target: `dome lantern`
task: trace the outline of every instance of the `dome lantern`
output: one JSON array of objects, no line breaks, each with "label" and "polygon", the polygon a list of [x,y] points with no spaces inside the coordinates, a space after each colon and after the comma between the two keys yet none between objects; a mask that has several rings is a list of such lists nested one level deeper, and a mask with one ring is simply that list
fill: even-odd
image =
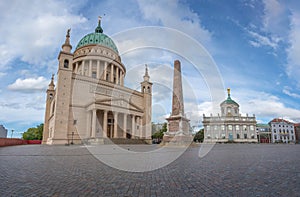
[{"label": "dome lantern", "polygon": [[98,19],[98,25],[95,30],[95,33],[103,33],[103,30],[101,26],[101,18],[103,17],[99,16]]}]

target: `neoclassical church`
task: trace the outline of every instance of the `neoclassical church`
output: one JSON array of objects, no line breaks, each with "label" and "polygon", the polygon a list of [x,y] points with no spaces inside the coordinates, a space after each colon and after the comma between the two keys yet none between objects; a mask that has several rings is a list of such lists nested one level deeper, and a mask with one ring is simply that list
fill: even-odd
[{"label": "neoclassical church", "polygon": [[213,116],[212,114],[208,117],[203,114],[204,138],[204,142],[246,142],[252,142],[257,143],[256,126],[256,119],[255,115],[251,116],[245,115],[247,116],[242,116],[239,112],[239,104],[232,100],[230,93],[230,89],[227,89],[228,93],[227,99],[220,104],[221,111],[221,115]]},{"label": "neoclassical church", "polygon": [[104,34],[101,25],[101,20],[99,20],[95,32],[85,35],[78,43],[73,53],[70,41],[70,28],[67,32],[66,38],[58,57],[57,83],[55,87],[53,75],[47,90],[47,94],[43,138],[42,144],[67,144],[71,143],[78,144],[85,142],[101,142],[101,140],[109,138],[138,139],[142,139],[149,143],[151,142],[152,86],[148,72],[147,65],[141,84],[141,91],[131,89],[124,86],[124,81],[126,73],[126,68],[122,62],[117,47],[111,38]]}]

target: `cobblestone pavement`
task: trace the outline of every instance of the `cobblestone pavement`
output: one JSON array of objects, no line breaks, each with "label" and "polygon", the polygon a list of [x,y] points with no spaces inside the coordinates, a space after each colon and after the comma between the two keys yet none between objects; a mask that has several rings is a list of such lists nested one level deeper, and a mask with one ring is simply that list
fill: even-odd
[{"label": "cobblestone pavement", "polygon": [[[137,173],[118,170],[110,167],[97,160],[87,149],[81,146],[56,146],[30,145],[6,147],[0,148],[0,196],[300,196],[300,145],[288,145],[276,144],[272,145],[260,144],[221,144],[216,146],[203,158],[198,157],[199,146],[194,146],[188,149],[185,153],[172,163],[162,168],[153,171]],[[157,145],[134,145],[127,148],[145,149],[153,149]]]}]

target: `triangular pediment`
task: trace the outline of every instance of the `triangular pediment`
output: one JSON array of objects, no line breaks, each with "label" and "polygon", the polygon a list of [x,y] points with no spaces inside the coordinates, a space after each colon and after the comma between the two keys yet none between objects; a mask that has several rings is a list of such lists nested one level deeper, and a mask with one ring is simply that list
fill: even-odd
[{"label": "triangular pediment", "polygon": [[104,99],[102,100],[97,100],[96,103],[97,104],[109,106],[118,107],[126,109],[131,110],[142,112],[144,111],[139,107],[136,105],[132,103],[127,100],[123,99]]}]

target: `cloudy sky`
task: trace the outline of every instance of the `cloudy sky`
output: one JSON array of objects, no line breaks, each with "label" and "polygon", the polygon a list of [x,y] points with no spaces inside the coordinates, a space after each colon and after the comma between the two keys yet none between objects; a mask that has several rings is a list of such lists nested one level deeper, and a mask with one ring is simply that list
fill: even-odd
[{"label": "cloudy sky", "polygon": [[154,83],[153,92],[153,121],[160,122],[170,113],[171,105],[172,67],[174,59],[180,59],[182,63],[186,113],[194,125],[200,120],[203,114],[217,113],[211,102],[220,103],[226,96],[226,88],[231,87],[232,98],[240,104],[240,110],[242,114],[256,115],[258,122],[267,122],[276,117],[281,117],[300,123],[300,1],[257,0],[233,0],[221,1],[215,0],[175,1],[137,1],[133,0],[123,1],[108,0],[98,1],[64,1],[46,0],[16,1],[0,1],[0,112],[0,121],[7,129],[16,131],[14,135],[43,122],[45,102],[45,92],[52,73],[57,73],[57,57],[65,38],[66,29],[71,28],[71,43],[74,49],[83,36],[94,31],[99,15],[103,16],[102,25],[105,33],[114,39],[127,69],[126,85],[137,90],[142,79],[144,64],[148,64],[151,79]]}]

